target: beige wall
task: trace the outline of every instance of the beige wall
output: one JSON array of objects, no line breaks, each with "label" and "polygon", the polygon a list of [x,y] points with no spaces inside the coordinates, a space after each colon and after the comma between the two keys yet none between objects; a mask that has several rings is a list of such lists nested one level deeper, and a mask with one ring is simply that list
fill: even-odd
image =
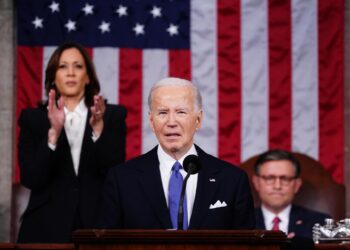
[{"label": "beige wall", "polygon": [[14,76],[13,72],[14,66],[14,49],[13,0],[0,0],[0,241],[9,241],[10,237],[11,186],[12,180],[12,166],[13,144],[12,140],[13,130],[13,116]]}]

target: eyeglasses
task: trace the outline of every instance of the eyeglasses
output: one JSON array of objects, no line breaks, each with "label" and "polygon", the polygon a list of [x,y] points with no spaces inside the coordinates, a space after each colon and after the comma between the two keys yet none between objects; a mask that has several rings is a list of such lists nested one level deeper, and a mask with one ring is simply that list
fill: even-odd
[{"label": "eyeglasses", "polygon": [[287,186],[288,185],[294,180],[298,177],[292,176],[283,176],[265,175],[256,175],[259,177],[264,180],[267,185],[273,185],[276,181],[278,178],[280,181],[281,185]]}]

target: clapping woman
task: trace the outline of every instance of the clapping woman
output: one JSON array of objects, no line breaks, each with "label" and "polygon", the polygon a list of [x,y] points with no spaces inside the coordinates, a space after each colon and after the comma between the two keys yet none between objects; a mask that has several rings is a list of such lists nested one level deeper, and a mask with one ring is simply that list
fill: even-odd
[{"label": "clapping woman", "polygon": [[21,174],[21,184],[25,186],[31,190],[29,203],[23,215],[19,233],[18,242],[70,242],[73,230],[80,228],[90,228],[94,226],[97,207],[106,173],[109,168],[125,160],[126,109],[119,105],[108,105],[99,93],[100,87],[93,64],[86,51],[79,43],[64,43],[55,50],[47,64],[45,79],[45,86],[48,97],[47,103],[37,108],[23,110],[19,119],[20,132],[18,148]]}]

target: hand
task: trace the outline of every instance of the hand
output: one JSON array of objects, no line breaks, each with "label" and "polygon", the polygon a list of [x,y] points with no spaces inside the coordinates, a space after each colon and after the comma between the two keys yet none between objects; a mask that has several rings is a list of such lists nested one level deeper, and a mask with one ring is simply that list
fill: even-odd
[{"label": "hand", "polygon": [[105,101],[101,95],[96,95],[93,97],[94,103],[94,105],[90,108],[91,112],[91,116],[89,122],[92,128],[95,135],[95,136],[99,136],[102,132],[104,125],[103,118],[105,111],[106,107],[105,105]]},{"label": "hand", "polygon": [[56,95],[55,90],[51,89],[49,93],[48,100],[48,117],[51,126],[48,132],[48,142],[54,145],[56,145],[61,132],[64,125],[65,118],[64,107],[64,102],[62,97],[59,98],[56,106],[56,101],[55,97]]}]

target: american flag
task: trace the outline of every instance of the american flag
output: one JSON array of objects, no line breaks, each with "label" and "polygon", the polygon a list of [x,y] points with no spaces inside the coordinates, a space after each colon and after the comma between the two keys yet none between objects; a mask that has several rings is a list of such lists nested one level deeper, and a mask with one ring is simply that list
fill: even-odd
[{"label": "american flag", "polygon": [[344,31],[345,0],[146,0],[34,0],[17,0],[17,117],[23,108],[36,105],[38,101],[46,98],[43,85],[45,67],[50,56],[58,44],[65,41],[76,41],[86,46],[96,66],[97,73],[102,85],[102,93],[110,103],[124,104],[128,110],[127,159],[131,158],[151,149],[157,142],[148,125],[147,95],[152,84],[161,78],[172,76],[190,79],[200,88],[204,102],[204,117],[203,124],[194,141],[208,152],[232,163],[237,164],[270,148],[280,148],[305,153],[321,162],[337,182],[343,183],[344,169]]}]

